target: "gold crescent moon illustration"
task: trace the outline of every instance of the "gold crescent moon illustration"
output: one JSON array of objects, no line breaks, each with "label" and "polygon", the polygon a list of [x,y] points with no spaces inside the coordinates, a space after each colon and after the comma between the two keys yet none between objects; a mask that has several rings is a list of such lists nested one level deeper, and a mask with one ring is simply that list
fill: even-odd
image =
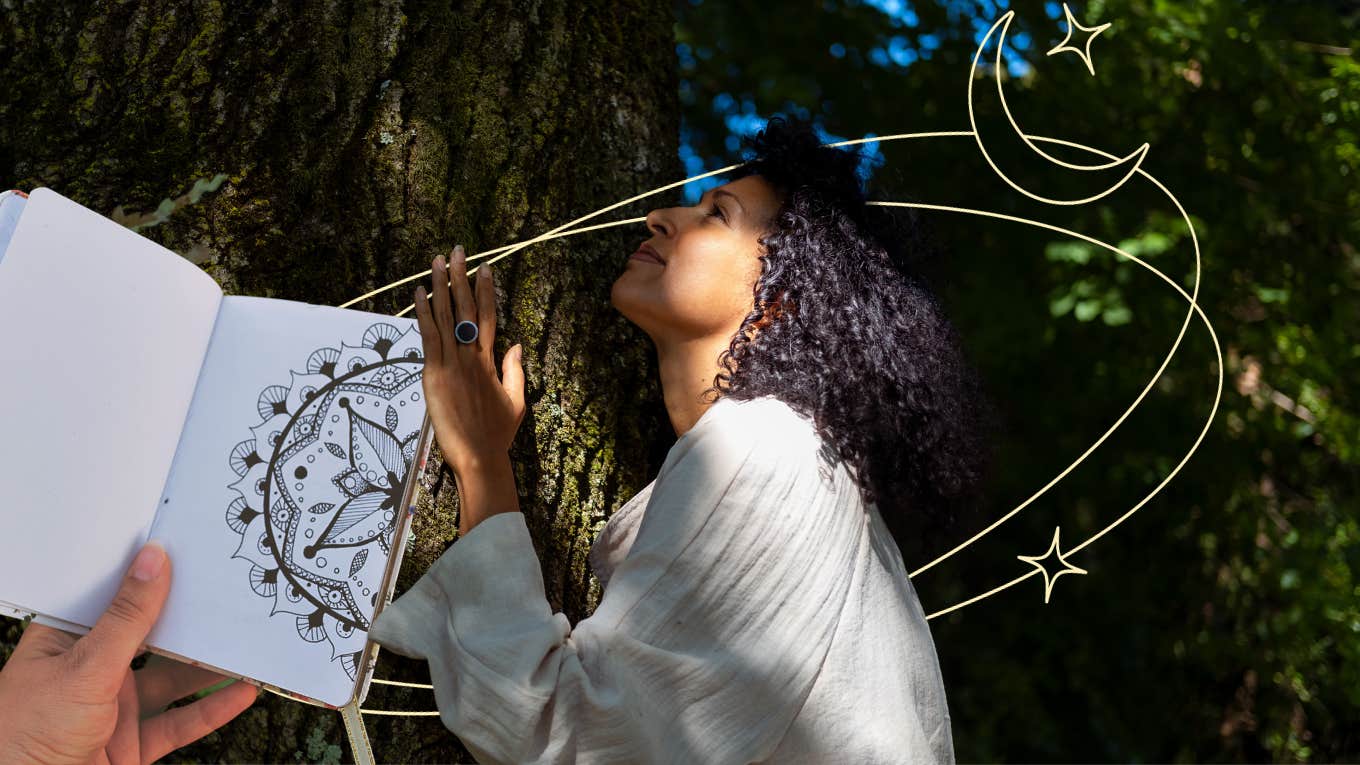
[{"label": "gold crescent moon illustration", "polygon": [[[979,43],[969,72],[968,89],[968,109],[972,131],[981,152],[994,171],[1011,187],[1036,200],[1057,205],[1078,205],[1096,200],[1116,190],[1137,172],[1150,147],[1146,142],[1123,158],[1096,165],[1083,165],[1067,162],[1046,152],[1022,131],[1013,117],[1007,103],[1000,73],[1002,65],[1002,51],[1010,23],[1016,14],[1011,9],[994,23]],[[1058,199],[1043,196],[1024,188],[1009,177],[999,168],[988,151],[975,117],[973,87],[978,64],[988,43],[999,27],[1001,31],[996,44],[994,76],[1003,111],[1017,136],[1034,152],[1049,162],[1069,169],[1099,173],[1111,179],[1100,193],[1078,199]]]}]

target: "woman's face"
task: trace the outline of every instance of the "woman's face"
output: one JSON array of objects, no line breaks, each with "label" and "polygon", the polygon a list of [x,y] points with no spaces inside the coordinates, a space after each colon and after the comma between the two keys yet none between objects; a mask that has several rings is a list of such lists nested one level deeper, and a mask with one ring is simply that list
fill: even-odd
[{"label": "woman's face", "polygon": [[630,258],[611,289],[611,304],[659,344],[722,336],[731,337],[754,305],[753,288],[762,268],[758,258],[763,252],[758,241],[779,207],[779,200],[773,188],[759,175],[750,175],[707,191],[695,207],[678,207],[653,210],[645,219],[654,236],[647,241],[665,264]]}]

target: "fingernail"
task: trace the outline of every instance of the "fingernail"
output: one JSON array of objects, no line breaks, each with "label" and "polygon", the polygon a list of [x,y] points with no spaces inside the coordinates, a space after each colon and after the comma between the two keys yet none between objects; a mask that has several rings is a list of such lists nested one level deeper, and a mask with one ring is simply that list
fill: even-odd
[{"label": "fingernail", "polygon": [[480,277],[485,278],[489,277],[490,273],[490,268],[489,264],[483,264],[478,269]]},{"label": "fingernail", "polygon": [[162,570],[166,555],[164,550],[157,542],[147,542],[138,554],[131,568],[131,576],[139,581],[148,582],[158,578]]},{"label": "fingernail", "polygon": [[463,245],[459,244],[454,246],[454,251],[460,256],[464,254],[464,250]]}]

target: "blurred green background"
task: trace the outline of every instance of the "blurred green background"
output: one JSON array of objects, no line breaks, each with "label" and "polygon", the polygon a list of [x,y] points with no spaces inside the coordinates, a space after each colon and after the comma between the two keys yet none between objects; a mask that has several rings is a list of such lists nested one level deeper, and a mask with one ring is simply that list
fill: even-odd
[{"label": "blurred green background", "polygon": [[[1165,185],[1190,214],[1200,249],[1199,298],[1224,354],[1222,399],[1202,443],[1171,482],[1116,529],[1069,559],[1090,573],[1059,577],[1045,606],[1041,576],[930,622],[943,667],[959,761],[1239,761],[1328,762],[1360,759],[1360,524],[1360,422],[1360,251],[1360,64],[1356,6],[1343,4],[1136,0],[1071,4],[1073,15],[1085,28],[1111,23],[1090,45],[1094,76],[1073,52],[1047,54],[1069,31],[1061,3],[828,1],[801,13],[778,13],[746,3],[681,2],[677,31],[683,112],[682,151],[690,174],[736,162],[735,139],[777,112],[817,116],[831,141],[935,130],[968,130],[967,79],[975,50],[992,23],[1013,8],[1002,73],[1011,112],[1024,132],[1078,142],[1120,157],[1149,142],[1143,169]],[[1185,323],[1189,304],[1153,273],[1109,251],[1032,226],[946,212],[923,212],[944,249],[933,270],[973,355],[1006,412],[1009,426],[986,514],[998,518],[1047,484],[1114,423],[1155,375]],[[1004,583],[1029,569],[1016,554],[1041,555],[1060,524],[1065,550],[1103,528],[1146,496],[1190,451],[1213,410],[1218,374],[1213,342],[1197,316],[1147,398],[1103,445],[1052,489],[981,541],[913,579],[928,615]],[[1140,179],[1089,205],[1058,207],[1030,201],[994,177],[970,136],[877,143],[884,164],[869,177],[870,196],[983,209],[1043,221],[1116,244],[1163,271],[1189,294],[1196,284],[1195,250],[1172,201]],[[992,152],[1029,189],[1069,198],[1094,193],[1076,173],[1043,167],[1016,140]],[[994,95],[977,88],[979,131],[1004,139],[1009,128]],[[1096,157],[1040,145],[1068,161],[1093,164]],[[945,549],[909,555],[912,571]],[[993,86],[991,66],[978,83]]]}]

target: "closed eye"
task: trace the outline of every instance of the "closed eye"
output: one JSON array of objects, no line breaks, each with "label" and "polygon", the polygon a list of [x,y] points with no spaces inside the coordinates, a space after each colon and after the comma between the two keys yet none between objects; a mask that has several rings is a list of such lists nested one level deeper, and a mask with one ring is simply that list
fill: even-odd
[{"label": "closed eye", "polygon": [[718,217],[725,222],[727,220],[725,215],[719,206],[715,203],[712,208],[713,211],[708,214],[711,217]]}]

